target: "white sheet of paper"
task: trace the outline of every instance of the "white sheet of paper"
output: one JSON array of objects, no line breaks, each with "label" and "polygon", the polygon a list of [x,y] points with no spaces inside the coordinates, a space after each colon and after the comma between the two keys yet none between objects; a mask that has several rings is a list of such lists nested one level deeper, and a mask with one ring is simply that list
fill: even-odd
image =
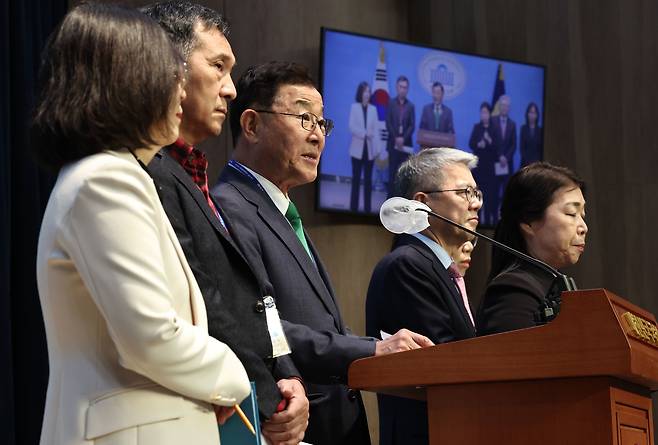
[{"label": "white sheet of paper", "polygon": [[495,171],[495,175],[498,176],[508,175],[509,173],[509,166],[507,165],[503,166],[500,162],[496,162],[494,165]]},{"label": "white sheet of paper", "polygon": [[380,330],[380,336],[382,340],[386,340],[388,338],[392,336],[392,335],[382,330]]}]

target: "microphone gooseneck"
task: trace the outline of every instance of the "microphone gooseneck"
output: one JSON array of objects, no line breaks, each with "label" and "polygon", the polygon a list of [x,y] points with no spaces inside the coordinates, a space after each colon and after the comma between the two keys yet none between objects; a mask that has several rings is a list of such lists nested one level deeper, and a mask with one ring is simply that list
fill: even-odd
[{"label": "microphone gooseneck", "polygon": [[510,247],[494,239],[466,227],[450,219],[432,211],[421,208],[418,208],[414,210],[425,212],[450,224],[472,235],[486,240],[505,251],[513,255],[535,264],[555,277],[561,275],[560,272],[547,264],[537,259]]},{"label": "microphone gooseneck", "polygon": [[[577,289],[574,280],[542,261],[508,246],[492,238],[470,229],[448,218],[433,211],[425,203],[400,197],[393,197],[384,202],[380,210],[380,219],[386,229],[396,234],[405,233],[411,234],[417,233],[429,227],[428,215],[435,217],[476,237],[484,239],[496,247],[501,249],[514,256],[537,267],[550,274],[553,278],[553,282],[536,317],[536,322],[540,324],[546,323],[556,317],[559,311],[561,302],[560,296],[562,291],[571,291]],[[417,212],[421,212],[425,215],[420,219]]]},{"label": "microphone gooseneck", "polygon": [[466,227],[444,216],[425,208],[420,207],[414,209],[415,211],[424,212],[460,229],[470,234],[486,240],[495,246],[505,251],[538,267],[552,275],[554,279],[541,307],[539,309],[539,313],[535,314],[537,324],[544,324],[554,319],[559,312],[561,303],[561,292],[577,290],[574,280],[544,262],[508,246],[494,239]]}]

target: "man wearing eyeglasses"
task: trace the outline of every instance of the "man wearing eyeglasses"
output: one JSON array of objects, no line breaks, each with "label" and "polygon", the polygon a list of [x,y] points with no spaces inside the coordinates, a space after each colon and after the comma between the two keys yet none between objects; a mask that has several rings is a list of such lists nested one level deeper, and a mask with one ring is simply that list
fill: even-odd
[{"label": "man wearing eyeglasses", "polygon": [[[474,337],[475,331],[471,312],[459,270],[460,251],[465,242],[471,239],[471,235],[430,215],[428,228],[414,235],[402,234],[396,236],[392,250],[377,265],[371,278],[366,301],[366,334],[378,336],[380,331],[392,332],[403,326],[426,336],[437,344]],[[478,226],[478,211],[482,205],[482,193],[477,187],[470,170],[477,165],[477,156],[451,148],[429,148],[412,156],[401,165],[396,175],[395,185],[396,195],[425,203],[435,212],[473,230]],[[380,422],[380,445],[398,444],[419,445],[428,443],[427,403],[408,399],[378,395]],[[455,425],[445,425],[440,427],[451,428]]]},{"label": "man wearing eyeglasses", "polygon": [[295,63],[272,62],[247,69],[237,84],[237,97],[230,106],[230,121],[234,142],[233,158],[221,174],[219,182],[211,192],[226,214],[226,221],[241,249],[261,278],[272,286],[269,292],[274,296],[292,352],[293,360],[305,381],[310,402],[310,416],[305,441],[318,445],[353,445],[370,443],[366,418],[360,394],[345,387],[348,365],[355,359],[432,345],[426,337],[402,330],[385,341],[351,335],[344,325],[328,275],[312,242],[302,226],[301,218],[288,193],[294,188],[314,181],[326,137],[330,135],[334,123],[323,116],[323,99],[310,78],[306,68]]}]

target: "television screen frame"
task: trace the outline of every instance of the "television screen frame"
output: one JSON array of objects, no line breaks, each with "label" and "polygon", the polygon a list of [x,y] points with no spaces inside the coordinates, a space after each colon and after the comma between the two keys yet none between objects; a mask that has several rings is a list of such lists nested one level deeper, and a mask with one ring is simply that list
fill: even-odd
[{"label": "television screen frame", "polygon": [[[409,42],[326,27],[321,27],[319,89],[323,97],[326,117],[334,119],[335,123],[334,133],[326,138],[324,150],[318,166],[318,175],[315,182],[315,210],[321,212],[355,215],[369,219],[378,218],[379,202],[372,206],[370,214],[362,210],[363,190],[359,189],[359,211],[350,210],[350,192],[351,174],[345,175],[322,171],[332,150],[341,150],[347,153],[349,140],[335,143],[336,131],[340,125],[347,127],[349,110],[339,115],[334,112],[335,101],[328,91],[327,76],[328,69],[326,65],[328,56],[327,37],[329,33],[339,34],[349,38],[366,39],[390,52],[401,52],[406,45],[408,51],[427,52],[422,61],[425,65],[439,62],[448,64],[448,69],[456,67],[458,73],[448,79],[454,80],[444,91],[444,103],[450,107],[450,100],[464,93],[469,86],[459,85],[459,75],[463,84],[470,73],[463,69],[462,63],[499,65],[503,67],[504,83],[510,67],[518,78],[518,67],[541,71],[542,84],[538,100],[531,100],[537,104],[539,109],[539,124],[541,128],[540,144],[541,148],[539,160],[544,160],[545,134],[544,128],[545,118],[547,78],[547,69],[545,65],[510,59]],[[413,145],[415,153],[420,149],[416,138],[422,109],[431,99],[431,88],[419,86],[420,82],[419,73],[425,73],[425,85],[427,85],[427,69],[421,72],[420,62],[418,66],[408,69],[410,89],[409,97],[415,106],[415,125],[413,139]],[[469,137],[473,125],[479,121],[479,106],[482,101],[491,102],[500,72],[493,71],[478,75],[482,77],[492,75],[489,85],[478,84],[479,89],[487,89],[467,116],[461,118],[466,124],[461,126],[462,131],[457,132],[456,147],[471,152],[468,146],[458,141]],[[510,93],[510,87],[506,85],[512,104],[510,116],[516,123],[516,146],[512,173],[520,169],[520,138],[521,128],[525,123],[526,103],[514,99],[514,95]],[[348,208],[338,208],[321,204],[323,181],[325,181],[325,192],[333,176],[337,185],[349,178],[345,192]],[[367,81],[372,90],[376,90],[374,82],[379,54],[370,52],[365,57],[372,67],[366,77],[359,73],[354,73],[354,86],[345,92],[342,103],[347,99],[353,104],[355,100],[356,87],[359,81]],[[389,65],[391,60],[385,59],[385,65],[388,90],[391,101],[395,96],[395,80],[400,73]],[[498,219],[490,223],[481,217],[480,228],[493,228]],[[415,95],[424,94],[421,101],[414,100],[413,89],[417,90]],[[351,170],[349,154],[347,154],[346,169]],[[438,68],[432,74],[435,80],[438,71],[440,80],[442,74]],[[380,184],[373,179],[374,194]],[[373,177],[378,173],[376,164],[373,168]],[[466,116],[459,107],[460,116]],[[371,97],[372,104],[376,97]],[[487,195],[483,196],[486,204]],[[338,70],[344,70],[344,65]],[[463,128],[469,128],[465,133]],[[379,150],[386,150],[385,146]]]}]

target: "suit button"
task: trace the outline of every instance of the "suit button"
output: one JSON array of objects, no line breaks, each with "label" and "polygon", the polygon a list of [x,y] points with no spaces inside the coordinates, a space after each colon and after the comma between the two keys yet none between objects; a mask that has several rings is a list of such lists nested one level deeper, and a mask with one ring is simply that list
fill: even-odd
[{"label": "suit button", "polygon": [[265,306],[263,302],[261,301],[257,301],[259,302],[255,303],[253,308],[255,313],[263,313],[265,310]]},{"label": "suit button", "polygon": [[354,401],[357,400],[358,396],[358,391],[357,391],[353,389],[349,389],[347,394],[348,398],[350,401]]}]

